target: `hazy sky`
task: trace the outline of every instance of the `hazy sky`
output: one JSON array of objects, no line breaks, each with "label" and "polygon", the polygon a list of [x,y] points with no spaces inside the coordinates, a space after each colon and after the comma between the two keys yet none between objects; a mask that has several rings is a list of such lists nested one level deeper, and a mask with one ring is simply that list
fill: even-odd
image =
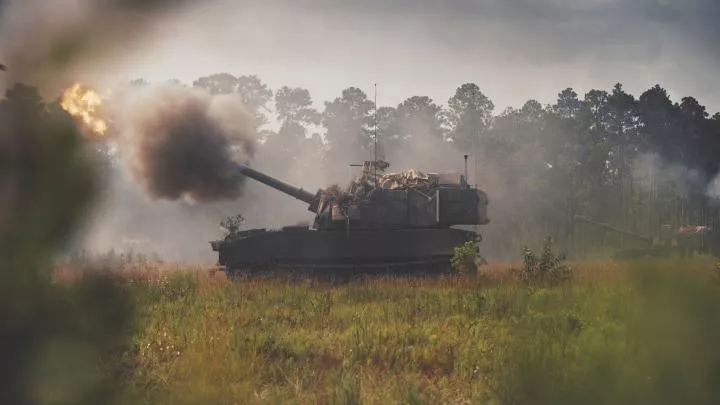
[{"label": "hazy sky", "polygon": [[372,97],[373,82],[378,82],[379,104],[396,104],[411,95],[428,95],[444,105],[458,85],[472,80],[495,102],[497,112],[509,105],[518,107],[529,98],[552,103],[560,90],[570,86],[581,94],[591,88],[609,89],[619,80],[634,96],[658,82],[668,89],[675,102],[685,95],[695,96],[713,112],[720,110],[720,44],[720,1],[716,0],[380,0],[234,0],[221,0],[194,7],[189,11],[157,23],[153,37],[102,73],[108,77],[143,78],[154,81],[176,78],[188,83],[202,75],[218,72],[260,75],[273,89],[283,85],[308,87],[318,105],[339,95],[342,88],[358,85]]}]

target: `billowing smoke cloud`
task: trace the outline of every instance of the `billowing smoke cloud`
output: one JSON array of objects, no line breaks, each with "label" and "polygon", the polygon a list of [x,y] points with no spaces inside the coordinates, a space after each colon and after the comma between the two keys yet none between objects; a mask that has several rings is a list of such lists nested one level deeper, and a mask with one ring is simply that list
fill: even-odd
[{"label": "billowing smoke cloud", "polygon": [[123,114],[119,123],[121,130],[121,150],[127,166],[136,180],[151,198],[173,200],[184,198],[193,202],[212,202],[222,200],[236,199],[240,196],[245,177],[231,169],[235,159],[247,163],[255,153],[255,139],[252,127],[253,117],[245,109],[237,97],[228,95],[214,96],[202,90],[175,85],[142,89],[140,96],[131,98],[132,106]]},{"label": "billowing smoke cloud", "polygon": [[[104,196],[80,243],[98,253],[122,247],[122,240],[149,240],[161,245],[148,248],[172,259],[172,253],[188,253],[186,259],[206,255],[209,250],[206,241],[217,236],[217,226],[222,216],[238,213],[231,203],[197,206],[181,201],[149,201],[153,199],[201,202],[237,198],[244,180],[225,170],[230,159],[247,160],[254,154],[250,133],[244,125],[246,114],[235,100],[211,97],[188,89],[164,88],[141,91],[133,104],[123,104],[119,111],[110,106],[114,117],[112,130],[121,129],[121,161],[113,158]],[[116,66],[155,38],[165,21],[172,20],[190,2],[158,0],[0,0],[0,92],[18,82],[37,87],[48,100],[58,97],[64,88],[75,82],[93,85],[94,76],[88,78],[87,73],[102,75],[106,68]],[[13,150],[3,151],[4,146],[33,142],[22,130],[18,115],[1,118],[3,131],[0,152],[15,156]],[[0,214],[12,216],[13,207],[23,204],[15,202]],[[25,151],[32,156],[43,151],[39,148]],[[13,184],[23,184],[15,179],[8,179]],[[28,158],[28,162],[42,159]]]},{"label": "billowing smoke cloud", "polygon": [[205,90],[174,84],[132,86],[118,90],[105,104],[112,120],[107,140],[110,145],[116,145],[104,183],[106,191],[100,205],[75,245],[95,254],[133,250],[137,253],[156,254],[166,260],[185,260],[213,263],[216,259],[207,242],[222,237],[221,220],[239,214],[250,215],[246,208],[253,203],[253,191],[246,190],[254,184],[231,169],[234,163],[249,164],[255,160],[257,136],[252,125],[254,119],[235,95],[212,95]]}]

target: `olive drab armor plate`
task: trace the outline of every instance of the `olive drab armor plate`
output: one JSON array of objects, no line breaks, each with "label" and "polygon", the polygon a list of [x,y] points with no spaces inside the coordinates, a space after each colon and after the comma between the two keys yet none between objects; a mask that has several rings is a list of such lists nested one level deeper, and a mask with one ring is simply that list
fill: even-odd
[{"label": "olive drab armor plate", "polygon": [[219,252],[219,263],[229,273],[248,268],[324,268],[341,269],[361,267],[385,268],[431,264],[449,265],[454,248],[468,241],[480,241],[480,236],[476,232],[451,228],[460,225],[467,226],[488,224],[487,210],[488,198],[485,192],[469,185],[464,175],[452,173],[428,174],[414,170],[396,173],[384,173],[390,164],[383,161],[364,162],[362,175],[356,178],[343,190],[336,188],[320,190],[313,194],[239,164],[233,170],[307,203],[309,211],[315,214],[312,227],[286,227],[280,230],[255,229],[228,235],[224,240],[211,242],[213,250]]}]

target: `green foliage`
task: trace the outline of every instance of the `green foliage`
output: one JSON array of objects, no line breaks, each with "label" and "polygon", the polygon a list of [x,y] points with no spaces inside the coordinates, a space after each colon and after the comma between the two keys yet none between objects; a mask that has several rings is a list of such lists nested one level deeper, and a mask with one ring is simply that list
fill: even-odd
[{"label": "green foliage", "polygon": [[320,125],[321,115],[313,106],[313,101],[307,89],[284,86],[275,92],[275,109],[280,126],[277,132],[269,135],[261,151],[262,155],[257,158],[272,161],[274,170],[286,173],[285,177],[294,181],[300,181],[306,177],[312,177],[311,173],[319,173],[322,160],[324,149],[320,135],[314,132],[310,137],[308,132],[312,125]]},{"label": "green foliage", "polygon": [[95,198],[96,184],[93,168],[73,121],[65,113],[43,102],[36,89],[17,83],[0,103],[0,182],[4,194],[0,206],[0,365],[0,404],[86,404],[113,403],[119,387],[116,382],[130,369],[119,356],[125,351],[133,312],[132,302],[113,281],[106,277],[90,276],[71,286],[56,285],[51,282],[53,258],[65,246]]},{"label": "green foliage", "polygon": [[493,103],[487,96],[483,94],[478,85],[471,83],[465,83],[457,88],[453,97],[448,100],[448,109],[444,112],[451,127],[450,138],[464,151],[474,150],[479,140],[479,135],[485,131],[491,122],[492,118],[492,112],[495,107]]},{"label": "green foliage", "polygon": [[239,76],[237,77],[227,73],[220,73],[199,78],[193,82],[193,87],[203,88],[213,94],[238,94],[245,106],[253,116],[255,129],[258,129],[268,123],[268,120],[264,113],[266,106],[271,100],[273,96],[273,92],[264,84],[260,78],[254,75]]},{"label": "green foliage", "polygon": [[720,333],[720,323],[717,317],[720,301],[715,288],[703,277],[689,276],[681,264],[645,263],[633,266],[629,288],[618,285],[593,285],[562,292],[546,292],[523,305],[524,316],[509,329],[512,338],[502,344],[502,361],[504,367],[496,392],[502,403],[523,404],[634,404],[638,403],[671,404],[682,402],[701,404],[715,404],[720,398],[717,381],[720,364],[720,350],[716,342]]},{"label": "green foliage", "polygon": [[243,223],[244,223],[245,219],[242,215],[238,214],[237,215],[228,217],[222,221],[220,225],[225,231],[225,237],[230,238],[234,237],[240,230]]},{"label": "green foliage", "polygon": [[551,237],[547,237],[544,242],[542,252],[539,256],[527,247],[523,248],[523,261],[524,267],[520,270],[515,270],[517,278],[528,284],[557,285],[566,282],[572,278],[572,270],[565,262],[566,258],[566,254],[558,254],[553,252],[553,242]]},{"label": "green foliage", "polygon": [[465,274],[474,275],[477,271],[477,263],[480,258],[480,256],[477,251],[477,247],[474,241],[467,241],[462,245],[454,248],[454,253],[451,259],[451,264],[454,270],[459,274]]},{"label": "green foliage", "polygon": [[325,137],[329,145],[330,153],[327,157],[333,165],[332,167],[337,169],[346,167],[348,161],[358,160],[367,155],[360,153],[368,150],[372,143],[373,134],[370,129],[374,122],[371,112],[374,106],[373,102],[367,98],[367,93],[356,87],[350,87],[343,90],[340,96],[330,102],[325,101],[325,108],[322,114],[322,124],[326,130]]}]

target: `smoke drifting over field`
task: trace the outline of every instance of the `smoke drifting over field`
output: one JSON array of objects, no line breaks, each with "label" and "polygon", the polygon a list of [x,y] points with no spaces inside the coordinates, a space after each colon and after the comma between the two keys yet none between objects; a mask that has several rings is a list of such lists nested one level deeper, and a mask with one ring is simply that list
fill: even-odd
[{"label": "smoke drifting over field", "polygon": [[640,186],[645,191],[650,191],[654,185],[671,183],[675,185],[679,191],[686,192],[690,189],[695,188],[702,187],[707,184],[707,180],[703,174],[698,170],[690,169],[681,164],[668,162],[656,153],[645,153],[640,155],[633,161],[632,168],[632,177],[636,185]]},{"label": "smoke drifting over field", "polygon": [[219,224],[225,217],[239,213],[238,199],[244,194],[247,178],[231,170],[234,162],[250,164],[256,153],[256,135],[252,126],[253,118],[235,95],[212,95],[205,90],[173,84],[130,86],[109,99],[108,107],[113,117],[108,141],[118,146],[105,180],[107,192],[81,241],[82,246],[96,253],[131,249],[137,252],[156,253],[168,260],[212,261],[212,252],[206,243],[210,240],[221,237]]},{"label": "smoke drifting over field", "polygon": [[716,202],[720,202],[720,174],[716,175],[708,184],[706,190],[706,195],[712,199]]},{"label": "smoke drifting over field", "polygon": [[[121,137],[121,150],[127,166],[136,180],[152,199],[176,200],[182,198],[201,203],[235,199],[240,196],[245,177],[231,170],[234,158],[247,163],[255,153],[252,119],[238,99],[232,96],[212,96],[207,92],[175,85],[144,89],[140,98],[133,97],[131,108],[123,113],[120,123]],[[234,157],[232,148],[238,153]]]}]

